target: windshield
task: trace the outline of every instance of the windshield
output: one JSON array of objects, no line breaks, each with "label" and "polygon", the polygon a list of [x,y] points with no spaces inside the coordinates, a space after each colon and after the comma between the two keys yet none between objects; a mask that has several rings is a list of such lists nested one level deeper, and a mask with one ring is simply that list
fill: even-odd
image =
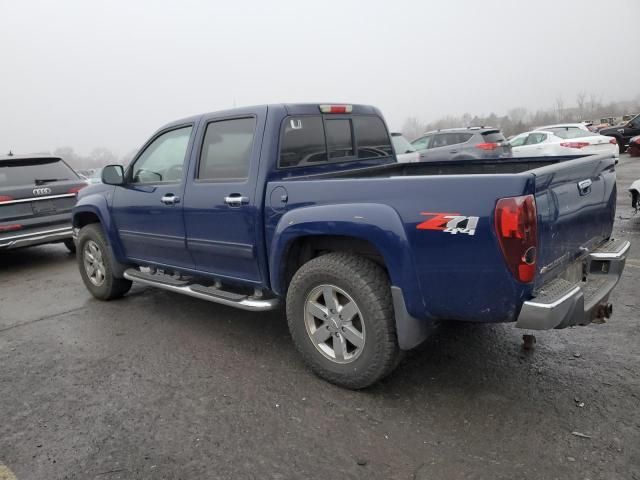
[{"label": "windshield", "polygon": [[588,137],[593,135],[593,133],[589,131],[586,131],[576,127],[560,127],[556,128],[550,128],[546,130],[552,132],[556,136],[563,139],[571,139],[575,138]]},{"label": "windshield", "polygon": [[392,135],[392,141],[396,154],[412,153],[416,151],[414,147],[401,135]]}]

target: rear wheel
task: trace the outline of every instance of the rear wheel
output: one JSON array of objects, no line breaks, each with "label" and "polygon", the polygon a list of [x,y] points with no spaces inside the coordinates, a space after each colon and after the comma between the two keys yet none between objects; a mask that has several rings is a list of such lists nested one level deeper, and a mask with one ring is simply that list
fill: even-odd
[{"label": "rear wheel", "polygon": [[132,284],[130,280],[114,277],[114,268],[115,260],[100,224],[93,223],[82,228],[78,236],[77,248],[77,259],[81,276],[85,285],[92,295],[101,300],[109,300],[121,297],[129,291]]},{"label": "rear wheel", "polygon": [[65,241],[64,239],[64,244],[71,254],[72,253],[76,253],[76,247],[75,243],[73,239],[66,239]]},{"label": "rear wheel", "polygon": [[369,386],[390,373],[397,364],[400,352],[397,342],[389,280],[385,271],[373,261],[355,255],[343,253],[331,253],[316,258],[303,265],[293,277],[287,295],[287,315],[289,328],[295,344],[306,362],[317,375],[340,386],[357,389]]}]

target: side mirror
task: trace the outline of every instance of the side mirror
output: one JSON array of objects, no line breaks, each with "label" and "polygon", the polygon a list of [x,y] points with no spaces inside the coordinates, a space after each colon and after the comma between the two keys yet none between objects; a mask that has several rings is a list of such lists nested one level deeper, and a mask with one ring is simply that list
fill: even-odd
[{"label": "side mirror", "polygon": [[124,168],[120,165],[108,165],[103,168],[101,174],[101,179],[104,184],[113,185],[124,185]]}]

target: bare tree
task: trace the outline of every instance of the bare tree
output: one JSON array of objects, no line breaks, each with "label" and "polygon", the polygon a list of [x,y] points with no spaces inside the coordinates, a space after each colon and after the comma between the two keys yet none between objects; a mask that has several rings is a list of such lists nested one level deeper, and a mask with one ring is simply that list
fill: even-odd
[{"label": "bare tree", "polygon": [[518,107],[508,110],[508,117],[510,117],[511,121],[515,124],[523,123],[528,114],[527,109],[522,107]]},{"label": "bare tree", "polygon": [[405,120],[402,128],[402,132],[405,137],[409,140],[413,140],[419,137],[425,132],[426,128],[416,117],[410,117]]},{"label": "bare tree", "polygon": [[564,117],[564,101],[562,97],[558,96],[555,101],[556,111],[557,121],[559,122],[563,121]]},{"label": "bare tree", "polygon": [[584,118],[585,112],[585,107],[587,95],[586,92],[581,92],[577,94],[576,99],[577,104],[580,116]]}]

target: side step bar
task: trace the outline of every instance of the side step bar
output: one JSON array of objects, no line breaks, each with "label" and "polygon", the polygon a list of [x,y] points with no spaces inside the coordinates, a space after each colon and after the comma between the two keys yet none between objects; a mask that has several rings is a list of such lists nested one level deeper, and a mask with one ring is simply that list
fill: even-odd
[{"label": "side step bar", "polygon": [[263,311],[272,310],[278,307],[279,303],[279,299],[275,298],[267,299],[260,299],[201,285],[179,280],[172,277],[146,273],[140,271],[136,269],[131,268],[124,271],[124,277],[129,280],[139,283],[213,302],[249,311]]}]

